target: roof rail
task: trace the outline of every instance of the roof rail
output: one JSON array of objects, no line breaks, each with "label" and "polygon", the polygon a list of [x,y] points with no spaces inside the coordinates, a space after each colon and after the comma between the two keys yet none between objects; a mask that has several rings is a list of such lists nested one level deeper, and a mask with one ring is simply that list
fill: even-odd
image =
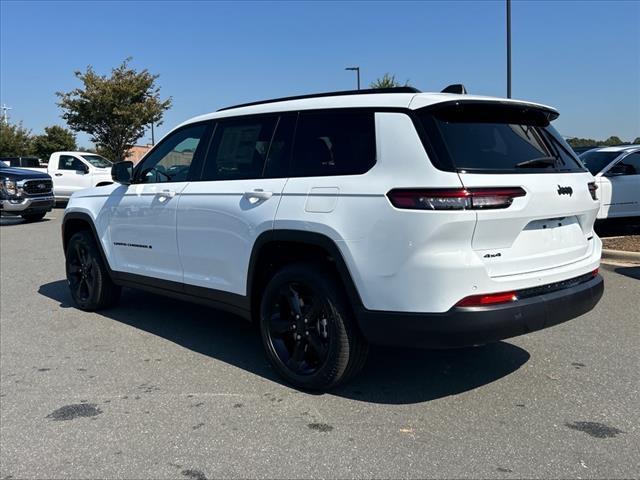
[{"label": "roof rail", "polygon": [[313,98],[353,95],[375,94],[382,93],[421,93],[421,91],[413,87],[405,86],[403,87],[383,88],[355,90],[328,92],[286,97],[265,100],[241,104],[226,107],[218,109],[217,111],[222,111],[237,108],[265,104],[286,101]]}]

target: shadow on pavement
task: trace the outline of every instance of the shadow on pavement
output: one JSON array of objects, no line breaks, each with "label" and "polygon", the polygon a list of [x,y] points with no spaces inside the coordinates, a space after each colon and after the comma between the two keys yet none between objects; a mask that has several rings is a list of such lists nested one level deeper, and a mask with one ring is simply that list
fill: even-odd
[{"label": "shadow on pavement", "polygon": [[[361,374],[346,386],[333,390],[330,394],[366,402],[389,404],[408,404],[428,401],[471,390],[505,377],[520,368],[530,357],[527,351],[509,343],[499,342],[482,347],[456,350],[436,351],[372,347],[367,363]],[[216,310],[141,291],[125,289],[120,303],[114,308],[99,312],[103,316],[169,340],[185,348],[217,359],[278,383],[284,383],[275,373],[266,360],[258,330],[241,318]],[[61,308],[74,308],[65,279],[42,285],[39,289],[40,294],[59,302]]]},{"label": "shadow on pavement", "polygon": [[640,267],[616,267],[618,268],[614,268],[614,271],[619,274],[638,280],[640,280]]},{"label": "shadow on pavement", "polygon": [[40,220],[33,222],[27,222],[20,217],[12,216],[4,216],[0,218],[0,226],[4,227],[7,226],[14,226],[32,223],[35,224],[42,223],[50,221],[50,219],[46,217]]}]

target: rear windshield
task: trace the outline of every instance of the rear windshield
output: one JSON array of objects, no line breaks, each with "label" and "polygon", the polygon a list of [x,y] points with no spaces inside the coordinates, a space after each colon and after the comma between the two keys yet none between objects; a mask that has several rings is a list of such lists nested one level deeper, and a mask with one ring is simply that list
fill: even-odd
[{"label": "rear windshield", "polygon": [[594,176],[601,171],[621,154],[621,152],[592,151],[588,151],[580,155],[580,160]]},{"label": "rear windshield", "polygon": [[529,107],[490,103],[456,103],[446,104],[421,110],[418,114],[426,135],[427,144],[425,146],[439,168],[477,173],[542,173],[586,171],[567,143],[548,121],[553,113]]}]

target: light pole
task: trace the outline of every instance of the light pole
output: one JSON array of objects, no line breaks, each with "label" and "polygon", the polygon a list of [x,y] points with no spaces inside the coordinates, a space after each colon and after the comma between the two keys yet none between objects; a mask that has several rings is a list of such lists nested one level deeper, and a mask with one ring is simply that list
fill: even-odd
[{"label": "light pole", "polygon": [[507,98],[511,98],[511,0],[506,0],[506,21],[507,43]]},{"label": "light pole", "polygon": [[155,145],[154,134],[154,124],[152,120],[151,125],[151,142],[152,146]]},{"label": "light pole", "polygon": [[354,71],[356,71],[357,75],[357,89],[360,90],[360,67],[358,66],[354,67],[346,67],[345,70]]}]

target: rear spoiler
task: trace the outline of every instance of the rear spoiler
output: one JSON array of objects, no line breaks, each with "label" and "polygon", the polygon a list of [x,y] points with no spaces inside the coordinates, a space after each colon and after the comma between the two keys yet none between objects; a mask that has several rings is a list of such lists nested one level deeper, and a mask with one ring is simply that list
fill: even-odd
[{"label": "rear spoiler", "polygon": [[435,116],[453,121],[463,118],[483,122],[487,122],[494,118],[504,121],[513,120],[513,124],[525,120],[537,124],[546,125],[559,117],[559,112],[547,106],[515,101],[468,99],[460,99],[431,104],[420,110],[432,112]]}]

